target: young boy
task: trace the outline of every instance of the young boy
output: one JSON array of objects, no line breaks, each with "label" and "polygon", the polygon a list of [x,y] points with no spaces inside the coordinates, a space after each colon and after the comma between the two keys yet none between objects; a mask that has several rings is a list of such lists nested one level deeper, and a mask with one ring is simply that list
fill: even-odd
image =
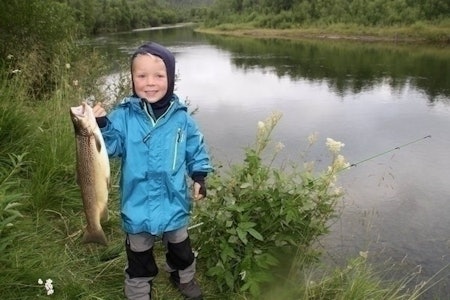
[{"label": "young boy", "polygon": [[126,251],[128,263],[125,272],[125,296],[129,299],[151,299],[151,289],[152,281],[159,271],[152,252],[156,236],[161,236],[166,249],[166,269],[170,274],[170,280],[187,299],[202,299],[202,292],[194,278],[196,261],[190,243],[187,228],[191,203],[191,197],[187,186],[186,175],[193,179],[193,199],[199,200],[206,196],[205,178],[212,169],[202,134],[185,107],[174,93],[175,71],[175,58],[167,49],[155,42],[141,45],[131,57],[131,70],[133,95],[126,98],[108,115],[100,105],[94,106],[94,112],[103,135],[109,156],[121,158],[121,176],[120,180],[121,198],[121,212],[123,228],[126,234]]}]

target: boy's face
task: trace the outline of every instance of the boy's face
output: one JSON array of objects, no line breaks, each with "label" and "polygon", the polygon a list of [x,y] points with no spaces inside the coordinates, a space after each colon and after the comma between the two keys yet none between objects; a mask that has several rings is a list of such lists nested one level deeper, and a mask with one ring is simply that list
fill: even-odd
[{"label": "boy's face", "polygon": [[148,54],[142,54],[135,57],[132,64],[132,76],[134,85],[134,89],[137,95],[141,98],[145,98],[150,103],[155,103],[163,98],[168,89],[168,79],[165,65],[162,59],[156,56]]}]

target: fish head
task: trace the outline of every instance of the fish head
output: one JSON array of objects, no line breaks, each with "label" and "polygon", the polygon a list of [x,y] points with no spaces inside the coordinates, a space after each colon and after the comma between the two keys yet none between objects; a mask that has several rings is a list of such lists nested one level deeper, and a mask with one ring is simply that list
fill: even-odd
[{"label": "fish head", "polygon": [[97,125],[94,114],[91,107],[87,103],[83,102],[80,106],[70,108],[70,113],[75,132],[76,135],[89,136],[94,134],[94,131]]}]

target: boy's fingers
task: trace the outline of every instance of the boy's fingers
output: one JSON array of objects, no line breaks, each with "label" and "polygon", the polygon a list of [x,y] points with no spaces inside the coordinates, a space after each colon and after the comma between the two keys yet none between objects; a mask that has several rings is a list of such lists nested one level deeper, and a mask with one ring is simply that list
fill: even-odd
[{"label": "boy's fingers", "polygon": [[200,192],[201,187],[200,184],[196,183],[194,183],[194,198],[195,200],[199,200],[203,198],[204,197]]},{"label": "boy's fingers", "polygon": [[93,108],[93,112],[95,116],[95,117],[99,117],[106,116],[106,112],[104,108],[102,107],[101,102],[97,103]]}]

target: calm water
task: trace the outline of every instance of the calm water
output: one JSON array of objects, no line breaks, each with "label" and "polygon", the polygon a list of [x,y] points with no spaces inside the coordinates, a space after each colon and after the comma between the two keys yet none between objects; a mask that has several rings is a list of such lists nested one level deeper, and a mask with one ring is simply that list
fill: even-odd
[{"label": "calm water", "polygon": [[[450,154],[450,49],[408,46],[349,43],[330,41],[285,41],[230,38],[197,34],[188,29],[171,29],[111,35],[98,38],[92,43],[115,61],[126,61],[135,47],[151,39],[165,45],[175,52],[179,77],[176,88],[179,94],[189,99],[192,107],[198,107],[199,111],[196,116],[208,142],[215,162],[227,165],[242,158],[243,148],[253,143],[258,121],[263,120],[276,110],[284,115],[272,139],[286,144],[281,160],[298,162],[315,161],[320,168],[330,162],[325,147],[325,138],[330,137],[346,144],[342,152],[349,162],[354,163],[414,141],[419,141],[362,163],[340,174],[340,182],[346,193],[341,205],[342,215],[332,226],[332,233],[321,242],[326,248],[325,257],[337,262],[367,250],[372,261],[388,266],[395,264],[400,270],[400,276],[421,269],[420,279],[427,279],[444,267],[437,277],[444,279],[426,296],[436,295],[442,299],[449,291],[450,267],[445,268],[450,262]],[[307,144],[306,137],[316,131],[319,141],[306,158],[301,158]]]}]

